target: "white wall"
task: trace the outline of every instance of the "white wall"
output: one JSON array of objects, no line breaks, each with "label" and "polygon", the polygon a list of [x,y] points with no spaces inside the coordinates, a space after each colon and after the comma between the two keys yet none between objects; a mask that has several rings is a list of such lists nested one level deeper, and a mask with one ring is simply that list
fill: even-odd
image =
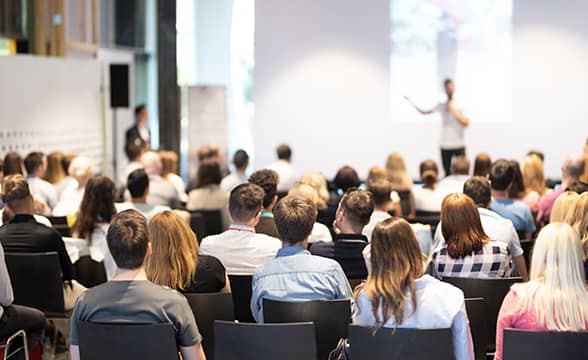
[{"label": "white wall", "polygon": [[[301,0],[294,2],[286,0],[256,0],[256,59],[254,92],[255,110],[254,141],[258,168],[274,160],[274,147],[281,142],[289,142],[293,147],[295,164],[303,170],[322,169],[329,177],[343,164],[353,165],[364,177],[370,165],[383,164],[389,152],[400,151],[404,154],[411,174],[416,177],[419,160],[438,157],[439,122],[428,119],[419,124],[401,124],[392,122],[389,115],[389,35],[388,0],[373,0],[368,3],[351,0]],[[478,151],[488,151],[495,158],[506,156],[520,159],[531,148],[541,149],[547,154],[546,169],[548,175],[558,177],[561,162],[566,153],[580,151],[588,133],[588,108],[583,102],[588,85],[588,68],[584,65],[588,54],[588,29],[583,24],[583,14],[588,13],[588,3],[578,0],[563,3],[544,0],[516,0],[515,4],[513,30],[513,123],[507,124],[472,123],[466,134],[468,153],[472,159]]]}]

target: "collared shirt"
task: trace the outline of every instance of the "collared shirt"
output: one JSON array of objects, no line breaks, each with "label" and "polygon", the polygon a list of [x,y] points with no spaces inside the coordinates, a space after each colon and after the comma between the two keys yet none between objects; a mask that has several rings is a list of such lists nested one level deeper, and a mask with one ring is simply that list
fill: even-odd
[{"label": "collared shirt", "polygon": [[223,178],[220,184],[220,188],[224,191],[229,193],[237,186],[248,182],[248,178],[245,172],[236,171]]},{"label": "collared shirt", "polygon": [[[523,250],[521,246],[519,237],[511,221],[502,217],[493,211],[485,208],[478,208],[483,229],[490,239],[503,243],[507,245],[511,255],[514,257],[523,255]],[[445,240],[441,230],[442,227],[440,222],[436,230],[434,240],[434,248],[436,249],[445,244]]]},{"label": "collared shirt", "polygon": [[46,204],[52,209],[56,206],[58,200],[56,188],[50,183],[38,177],[28,177],[27,179],[32,195]]},{"label": "collared shirt", "polygon": [[493,199],[490,205],[490,209],[494,211],[503,217],[511,221],[517,231],[524,231],[528,233],[532,233],[537,229],[531,212],[527,205],[517,200],[509,199]]},{"label": "collared shirt", "polygon": [[254,228],[249,226],[232,224],[228,230],[220,234],[209,236],[203,239],[200,248],[200,253],[204,255],[209,255],[218,258],[225,267],[229,275],[252,275],[257,267],[273,259],[282,244],[280,240],[263,234],[256,233]]},{"label": "collared shirt", "polygon": [[[413,314],[412,300],[408,298],[405,302],[405,314],[412,314],[408,317],[400,325],[396,324],[394,316],[389,318],[383,327],[392,328],[396,327],[405,328],[430,329],[439,328],[452,328],[454,351],[456,360],[474,360],[473,345],[465,305],[464,295],[462,291],[452,285],[440,281],[426,274],[415,281],[417,303],[417,307]],[[359,294],[354,315],[354,324],[364,326],[374,326],[376,322],[372,310],[372,304],[367,294],[362,290]],[[381,308],[379,311],[381,317]]]},{"label": "collared shirt", "polygon": [[366,245],[368,244],[367,237],[361,234],[337,234],[334,242],[320,242],[313,244],[310,250],[312,254],[329,258],[336,260],[341,266],[349,279],[366,279],[368,274],[362,252]]},{"label": "collared shirt", "polygon": [[511,256],[506,244],[495,241],[484,244],[481,249],[469,255],[459,259],[451,257],[448,253],[447,244],[443,245],[433,253],[433,261],[436,271],[439,276],[472,278],[497,278],[510,276],[512,268],[511,265]]},{"label": "collared shirt", "polygon": [[277,172],[279,177],[279,182],[277,188],[277,192],[285,192],[295,185],[300,179],[300,174],[289,161],[282,160],[278,160],[278,161],[266,167]]},{"label": "collared shirt", "polygon": [[299,246],[280,248],[275,258],[259,267],[253,275],[252,286],[251,308],[254,318],[259,322],[263,322],[263,309],[262,304],[264,298],[274,300],[296,302],[318,300],[352,299],[352,292],[349,283],[341,267],[336,261],[318,256],[311,255],[310,252]]}]

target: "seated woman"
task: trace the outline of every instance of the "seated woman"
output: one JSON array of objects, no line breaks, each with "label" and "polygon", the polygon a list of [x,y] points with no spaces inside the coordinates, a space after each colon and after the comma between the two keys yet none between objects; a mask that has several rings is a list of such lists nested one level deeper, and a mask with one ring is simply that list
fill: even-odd
[{"label": "seated woman", "polygon": [[576,203],[579,197],[578,193],[571,191],[566,191],[557,197],[553,205],[550,216],[549,221],[550,223],[563,222],[565,221],[572,208],[572,205]]},{"label": "seated woman", "polygon": [[363,326],[394,328],[452,328],[455,356],[457,360],[474,359],[473,346],[465,305],[463,292],[450,284],[442,282],[428,275],[424,275],[423,258],[419,245],[410,226],[405,220],[391,218],[379,223],[374,230],[371,243],[372,247],[372,268],[366,282],[358,286],[355,293],[356,307],[354,314],[354,323]]},{"label": "seated woman", "polygon": [[224,267],[220,261],[215,257],[199,254],[198,242],[194,233],[182,218],[172,211],[166,211],[156,214],[149,224],[149,234],[153,252],[146,262],[146,272],[149,279],[154,283],[172,288],[184,293],[199,293],[230,292],[229,281]]},{"label": "seated woman", "polygon": [[441,228],[443,236],[446,240],[445,244],[435,250],[433,254],[433,262],[438,276],[477,278],[495,278],[509,276],[511,272],[511,256],[506,243],[491,240],[486,234],[482,227],[479,213],[473,200],[463,193],[454,193],[449,195],[444,199],[441,211]]},{"label": "seated woman", "polygon": [[421,162],[419,167],[421,179],[423,183],[423,187],[414,187],[413,192],[416,211],[433,212],[440,212],[443,199],[447,192],[443,192],[437,188],[437,182],[439,173],[437,164],[432,160],[426,160]]},{"label": "seated woman", "polygon": [[546,226],[539,234],[534,247],[531,263],[530,282],[513,285],[510,291],[505,297],[498,317],[496,335],[496,354],[495,359],[502,360],[503,331],[507,328],[523,329],[533,331],[588,331],[588,292],[586,287],[582,262],[584,258],[579,237],[571,226],[561,223],[555,223]]},{"label": "seated woman", "polygon": [[79,209],[78,215],[72,229],[73,237],[88,240],[88,254],[80,253],[80,256],[89,255],[94,261],[99,262],[104,261],[104,265],[108,281],[116,274],[116,265],[107,246],[106,237],[111,220],[116,213],[114,202],[116,195],[115,183],[107,177],[103,176],[95,176],[90,178],[87,182],[82,200]]},{"label": "seated woman", "polygon": [[402,213],[396,215],[412,218],[416,215],[415,205],[413,191],[412,193],[413,182],[406,169],[404,159],[400,153],[393,153],[388,156],[386,163],[386,170],[388,179],[392,185],[392,189],[397,192],[400,198]]},{"label": "seated woman", "polygon": [[[310,200],[318,207],[322,203],[316,190],[310,185],[305,184],[301,183],[298,183],[289,190],[288,195],[297,195]],[[329,242],[333,241],[330,231],[327,226],[318,222],[315,222],[310,235],[308,239],[308,244],[312,244],[320,241]]]},{"label": "seated woman", "polygon": [[79,208],[80,205],[83,198],[86,185],[93,172],[93,167],[89,158],[82,156],[76,156],[70,163],[68,170],[70,182],[63,190],[60,196],[59,201],[53,210],[53,216],[67,216],[75,214]]},{"label": "seated woman", "polygon": [[220,210],[222,214],[223,228],[227,229],[231,222],[228,210],[229,193],[223,191],[220,187],[220,183],[222,179],[222,175],[220,166],[218,162],[210,160],[206,160],[200,164],[197,175],[196,188],[188,194],[187,209],[191,211],[198,210]]},{"label": "seated woman", "polygon": [[543,161],[536,155],[528,155],[523,160],[521,169],[525,190],[525,194],[522,201],[529,206],[530,210],[535,214],[538,212],[539,202],[541,198],[548,190],[545,184],[544,168]]},{"label": "seated woman", "polygon": [[178,154],[172,151],[161,150],[159,152],[160,158],[161,156],[162,168],[161,177],[172,184],[173,184],[176,189],[177,190],[180,202],[185,203],[188,197],[186,191],[186,186],[184,180],[178,174]]},{"label": "seated woman", "polygon": [[585,192],[578,196],[577,200],[572,204],[565,221],[567,223],[573,227],[579,235],[585,258],[584,264],[586,279],[588,282],[588,192]]}]

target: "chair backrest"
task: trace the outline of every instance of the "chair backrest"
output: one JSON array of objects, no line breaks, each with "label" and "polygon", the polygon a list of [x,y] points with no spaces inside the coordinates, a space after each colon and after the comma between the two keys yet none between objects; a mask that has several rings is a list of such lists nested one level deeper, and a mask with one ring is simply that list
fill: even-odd
[{"label": "chair backrest", "polygon": [[349,329],[349,343],[351,355],[351,359],[365,359],[376,360],[380,359],[393,360],[409,359],[414,360],[428,360],[432,359],[441,360],[451,360],[455,359],[451,329],[426,329],[382,328],[375,332],[371,327],[363,327],[355,325],[351,325]]},{"label": "chair backrest", "polygon": [[450,283],[459,288],[463,291],[466,298],[484,298],[487,329],[488,333],[488,350],[493,350],[495,345],[495,339],[496,325],[498,314],[504,298],[509,291],[512,285],[518,282],[522,282],[522,278],[518,277],[504,278],[478,279],[472,278],[443,277],[443,281]]},{"label": "chair backrest", "polygon": [[277,324],[246,324],[233,322],[215,321],[215,360],[271,360],[278,359],[285,360],[316,359],[315,329],[314,324],[309,322],[301,323]]},{"label": "chair backrest", "polygon": [[51,216],[53,217],[48,217],[49,221],[51,222],[52,226],[55,230],[59,232],[62,237],[71,237],[71,230],[67,222],[67,217],[63,216]]},{"label": "chair backrest", "polygon": [[222,233],[224,230],[223,219],[221,210],[196,210],[191,212],[191,214],[200,214],[204,218],[205,226],[205,233],[201,237],[203,238],[210,235],[214,235]]},{"label": "chair backrest", "polygon": [[206,223],[204,217],[201,213],[197,212],[191,212],[190,215],[190,226],[192,230],[196,235],[197,239],[199,243],[201,242],[203,238],[207,236]]},{"label": "chair backrest", "polygon": [[66,216],[49,216],[48,219],[52,225],[68,225]]},{"label": "chair backrest", "polygon": [[254,323],[255,321],[251,313],[250,305],[252,293],[252,276],[248,275],[228,275],[231,286],[231,293],[233,298],[235,315],[235,319],[241,322],[247,322]]},{"label": "chair backrest", "polygon": [[528,271],[530,268],[530,263],[532,251],[535,241],[534,239],[524,239],[520,240],[521,249],[523,249],[523,255],[526,262],[527,268]]},{"label": "chair backrest", "polygon": [[80,358],[86,360],[121,359],[164,360],[178,360],[178,354],[173,324],[135,324],[93,323],[77,321],[77,329]]},{"label": "chair backrest", "polygon": [[311,301],[301,302],[285,302],[266,299],[263,299],[263,317],[265,323],[283,323],[306,322],[314,322],[315,329],[318,359],[327,359],[329,354],[336,346],[340,338],[347,338],[348,332],[348,327],[351,322],[351,313],[350,300]]},{"label": "chair backrest", "polygon": [[11,281],[14,294],[14,303],[20,305],[32,307],[41,310],[48,316],[57,315],[63,315],[65,312],[64,304],[63,285],[61,274],[61,269],[57,252],[50,252],[48,253],[5,253],[5,257],[8,271]]},{"label": "chair backrest", "polygon": [[411,210],[411,203],[410,199],[411,195],[411,191],[409,190],[404,190],[400,191],[397,191],[398,194],[400,199],[400,203],[402,214],[400,215],[404,216],[408,216],[410,214]]},{"label": "chair backrest", "polygon": [[483,298],[466,298],[465,303],[471,331],[476,359],[477,360],[486,360],[486,350],[488,341],[489,341],[486,321],[485,306],[485,302]]},{"label": "chair backrest", "polygon": [[535,332],[511,329],[505,329],[503,340],[503,354],[502,358],[506,360],[525,360],[578,359],[588,359],[588,332]]},{"label": "chair backrest", "polygon": [[74,270],[74,276],[76,280],[86,288],[90,288],[107,282],[107,277],[104,265],[104,262],[97,262],[93,260],[90,256],[82,256],[77,262],[73,264]]},{"label": "chair backrest", "polygon": [[214,320],[235,321],[233,299],[231,293],[208,293],[206,294],[185,294],[196,320],[199,331],[203,338],[202,343],[207,359],[214,359]]}]

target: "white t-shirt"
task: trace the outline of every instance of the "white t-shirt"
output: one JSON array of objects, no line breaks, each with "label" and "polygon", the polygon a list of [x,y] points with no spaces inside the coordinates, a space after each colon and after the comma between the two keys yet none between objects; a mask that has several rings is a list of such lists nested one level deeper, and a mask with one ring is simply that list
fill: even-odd
[{"label": "white t-shirt", "polygon": [[[446,104],[444,102],[437,105],[434,111],[441,113],[442,122],[440,148],[444,149],[456,149],[464,147],[464,128],[453,115],[448,112]],[[454,101],[454,107],[462,113],[463,108],[459,107]]]},{"label": "white t-shirt", "polygon": [[311,234],[308,239],[308,243],[315,243],[320,241],[325,242],[331,242],[333,241],[332,236],[328,228],[328,227],[323,224],[316,222],[314,223]]},{"label": "white t-shirt", "polygon": [[279,182],[277,188],[278,192],[286,192],[296,184],[300,179],[300,174],[294,167],[290,162],[283,160],[278,160],[278,161],[268,166],[268,168],[277,172],[279,177]]},{"label": "white t-shirt", "polygon": [[413,194],[415,202],[415,209],[418,211],[436,212],[440,212],[443,199],[449,193],[442,189],[434,189],[419,187],[413,187]]}]

